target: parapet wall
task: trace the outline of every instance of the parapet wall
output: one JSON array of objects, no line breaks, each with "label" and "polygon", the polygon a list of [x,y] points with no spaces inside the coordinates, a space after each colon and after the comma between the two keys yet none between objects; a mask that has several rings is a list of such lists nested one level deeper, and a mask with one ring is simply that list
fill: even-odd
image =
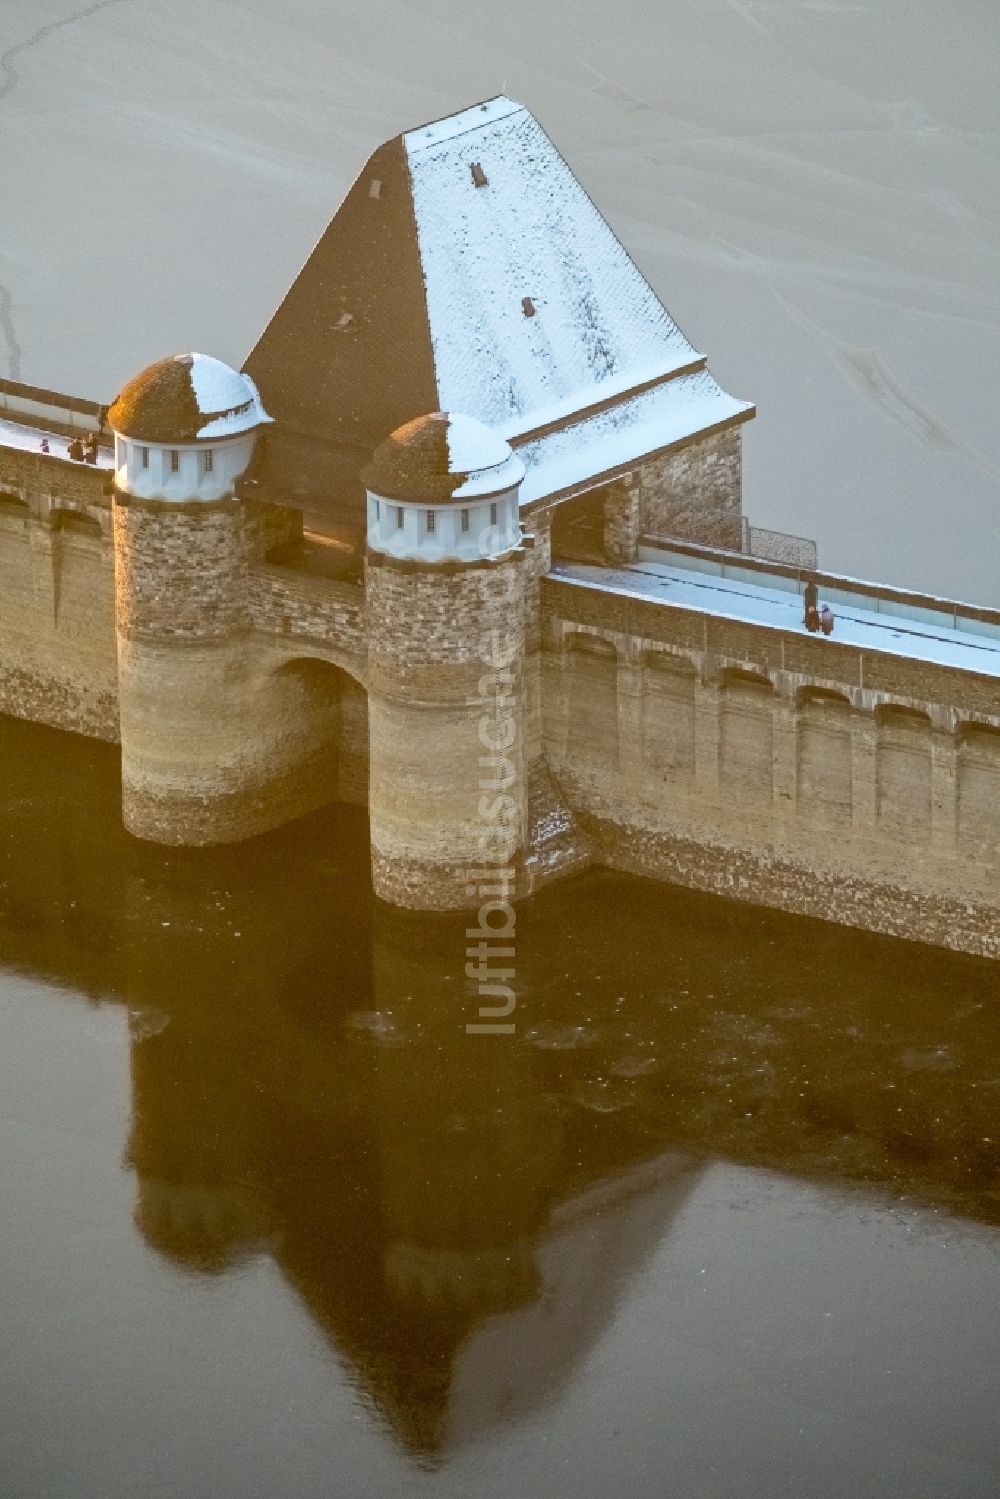
[{"label": "parapet wall", "polygon": [[67,431],[105,432],[107,407],[90,400],[7,379],[0,379],[0,415],[18,422],[41,423],[43,427],[52,427]]},{"label": "parapet wall", "polygon": [[106,470],[82,463],[70,463],[56,455],[0,445],[0,494],[18,499],[29,507],[35,515],[44,518],[54,509],[67,506],[87,509],[91,507],[107,508],[110,500],[111,478]]},{"label": "parapet wall", "polygon": [[1000,957],[1000,706],[996,678],[702,613],[551,577],[544,581],[546,754],[562,793],[595,840],[599,858],[614,866],[752,901],[988,956]]}]

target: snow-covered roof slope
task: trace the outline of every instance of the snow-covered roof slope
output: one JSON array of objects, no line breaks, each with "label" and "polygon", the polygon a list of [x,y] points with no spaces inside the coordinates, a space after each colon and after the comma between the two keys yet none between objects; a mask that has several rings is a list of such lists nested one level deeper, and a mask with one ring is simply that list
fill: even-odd
[{"label": "snow-covered roof slope", "polygon": [[656,297],[554,146],[529,111],[507,99],[454,116],[443,139],[440,124],[404,135],[440,408],[457,409],[494,424],[506,424],[545,406],[587,393],[591,401],[605,380],[619,382],[632,371],[668,373],[701,359]]},{"label": "snow-covered roof slope", "polygon": [[619,472],[651,454],[704,432],[750,417],[753,407],[728,395],[707,371],[701,370],[668,381],[518,446],[517,451],[527,470],[521,490],[521,504],[577,488],[593,480]]},{"label": "snow-covered roof slope", "polygon": [[704,360],[684,337],[538,123],[524,107],[502,96],[397,137],[372,156],[245,363],[277,425],[267,447],[278,489],[301,464],[327,454],[308,482],[331,496],[359,493],[358,472],[378,444],[397,428],[424,414],[442,410],[466,413],[511,439],[528,438],[546,426],[576,422],[596,407],[627,403],[641,389],[704,368]]}]

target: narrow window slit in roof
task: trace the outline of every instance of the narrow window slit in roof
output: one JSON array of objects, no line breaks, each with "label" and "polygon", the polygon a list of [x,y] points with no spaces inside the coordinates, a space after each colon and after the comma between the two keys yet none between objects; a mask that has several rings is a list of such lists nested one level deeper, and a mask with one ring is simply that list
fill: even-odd
[{"label": "narrow window slit in roof", "polygon": [[381,180],[377,178],[373,178],[370,183],[369,192],[370,199],[380,199],[381,195]]},{"label": "narrow window slit in roof", "polygon": [[535,305],[531,297],[527,296],[522,299],[522,310],[525,317],[534,317],[536,313]]},{"label": "narrow window slit in roof", "polygon": [[473,162],[470,167],[472,179],[477,188],[485,187],[488,183],[488,178],[482,166],[479,162]]}]

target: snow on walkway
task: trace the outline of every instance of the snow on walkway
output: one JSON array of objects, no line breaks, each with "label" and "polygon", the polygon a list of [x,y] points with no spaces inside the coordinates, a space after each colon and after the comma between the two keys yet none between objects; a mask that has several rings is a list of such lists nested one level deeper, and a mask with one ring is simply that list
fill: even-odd
[{"label": "snow on walkway", "polygon": [[[592,587],[626,593],[743,622],[805,633],[802,603],[800,595],[761,586],[742,579],[727,579],[678,567],[646,562],[618,569],[573,563],[554,563],[550,575]],[[975,635],[972,620],[968,630],[836,604],[833,641],[1000,678],[1000,636]],[[823,635],[811,637],[823,642]]]},{"label": "snow on walkway", "polygon": [[[49,444],[48,456],[79,464],[83,467],[95,467],[109,471],[114,468],[114,455],[110,448],[98,446],[96,465],[88,465],[70,457],[68,452],[69,438],[52,432],[0,418],[0,448],[5,447],[42,454],[41,444],[43,439],[47,439]],[[81,439],[88,434],[80,432]]]}]

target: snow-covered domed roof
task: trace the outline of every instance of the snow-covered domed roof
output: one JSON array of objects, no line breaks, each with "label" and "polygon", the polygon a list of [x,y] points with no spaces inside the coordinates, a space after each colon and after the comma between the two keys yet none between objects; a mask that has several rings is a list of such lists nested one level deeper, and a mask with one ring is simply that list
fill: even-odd
[{"label": "snow-covered domed roof", "polygon": [[424,504],[485,497],[513,489],[524,478],[524,467],[504,437],[471,417],[439,412],[417,418],[396,429],[376,450],[362,477],[368,491],[389,499]]},{"label": "snow-covered domed roof", "polygon": [[269,421],[253,379],[214,357],[193,353],[171,356],[147,366],[122,389],[108,411],[108,421],[113,430],[120,435],[155,443],[186,443],[236,436]]}]

